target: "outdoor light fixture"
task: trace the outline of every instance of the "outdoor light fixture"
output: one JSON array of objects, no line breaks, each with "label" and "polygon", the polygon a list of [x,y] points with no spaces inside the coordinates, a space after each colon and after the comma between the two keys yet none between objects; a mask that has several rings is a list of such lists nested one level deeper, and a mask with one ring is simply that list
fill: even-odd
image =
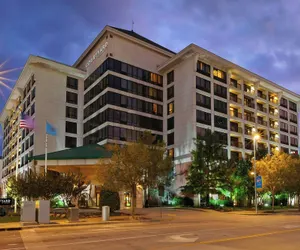
[{"label": "outdoor light fixture", "polygon": [[253,138],[254,152],[254,165],[253,163],[254,169],[254,176],[255,192],[255,206],[256,214],[258,213],[257,198],[257,193],[256,176],[257,176],[256,169],[256,151],[257,145],[256,145],[258,140],[260,139],[260,135],[258,133],[254,133],[256,134],[253,134]]}]

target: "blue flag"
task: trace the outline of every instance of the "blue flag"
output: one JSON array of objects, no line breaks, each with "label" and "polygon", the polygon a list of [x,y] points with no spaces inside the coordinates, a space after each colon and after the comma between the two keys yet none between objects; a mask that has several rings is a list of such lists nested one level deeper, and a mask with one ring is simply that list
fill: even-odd
[{"label": "blue flag", "polygon": [[50,123],[46,122],[46,134],[54,136],[56,136],[56,130]]}]

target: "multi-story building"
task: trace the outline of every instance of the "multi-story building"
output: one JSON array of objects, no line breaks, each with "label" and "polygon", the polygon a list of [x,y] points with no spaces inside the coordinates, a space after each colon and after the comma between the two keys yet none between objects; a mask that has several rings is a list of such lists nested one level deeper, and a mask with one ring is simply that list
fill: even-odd
[{"label": "multi-story building", "polygon": [[[4,178],[13,173],[15,166],[17,138],[17,118],[21,110],[35,117],[36,127],[33,131],[23,131],[19,142],[20,168],[26,170],[28,155],[43,154],[46,120],[58,128],[58,135],[49,147],[49,152],[71,147],[95,143],[102,144],[114,142],[135,141],[143,130],[150,130],[159,140],[163,139],[167,144],[170,155],[174,157],[175,168],[177,173],[185,171],[191,162],[191,151],[194,146],[194,139],[209,129],[218,133],[220,139],[227,144],[226,153],[230,158],[247,158],[253,153],[253,141],[252,134],[254,130],[262,135],[257,145],[266,149],[270,152],[274,149],[283,150],[290,153],[298,152],[298,120],[297,113],[300,96],[274,83],[193,44],[176,53],[145,38],[132,31],[106,26],[79,58],[72,67],[38,57],[30,57],[0,117],[4,125],[4,133],[3,154],[4,162],[2,174]],[[175,191],[186,182],[183,175],[178,175],[174,184]]]},{"label": "multi-story building", "polygon": [[[23,173],[31,167],[32,163],[27,160],[31,156],[45,153],[45,127],[47,121],[56,127],[58,135],[54,138],[49,137],[48,144],[48,151],[54,151],[61,150],[67,147],[72,147],[82,145],[82,113],[83,85],[83,80],[85,76],[85,72],[75,68],[40,57],[34,56],[30,56],[22,72],[19,77],[5,106],[0,117],[2,123],[3,133],[3,144],[2,153],[3,157],[2,176],[2,185],[5,186],[8,178],[15,173],[18,158],[18,163],[19,173]],[[34,120],[34,129],[19,129],[19,121],[21,113],[31,116]]]}]

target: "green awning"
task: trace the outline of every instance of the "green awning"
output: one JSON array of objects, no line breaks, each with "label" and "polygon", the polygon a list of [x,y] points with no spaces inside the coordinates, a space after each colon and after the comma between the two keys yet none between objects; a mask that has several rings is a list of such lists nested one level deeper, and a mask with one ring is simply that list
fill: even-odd
[{"label": "green awning", "polygon": [[[94,159],[107,158],[111,158],[112,154],[111,152],[107,150],[104,146],[101,146],[97,144],[91,144],[93,145],[88,145],[69,149],[48,153],[47,157],[48,159],[49,160],[62,160],[81,159]],[[29,157],[29,160],[44,160],[46,155],[42,154],[44,155],[40,155]]]}]

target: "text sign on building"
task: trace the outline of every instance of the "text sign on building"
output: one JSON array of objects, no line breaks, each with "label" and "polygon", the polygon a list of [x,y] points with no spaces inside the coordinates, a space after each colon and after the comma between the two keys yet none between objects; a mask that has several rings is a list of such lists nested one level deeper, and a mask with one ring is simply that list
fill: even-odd
[{"label": "text sign on building", "polygon": [[89,65],[98,57],[103,53],[106,48],[108,44],[108,42],[104,42],[106,43],[100,47],[88,61],[85,66],[87,69]]},{"label": "text sign on building", "polygon": [[256,179],[256,187],[257,189],[262,188],[262,176],[257,176]]},{"label": "text sign on building", "polygon": [[13,199],[9,198],[1,198],[0,201],[0,205],[13,205]]}]

